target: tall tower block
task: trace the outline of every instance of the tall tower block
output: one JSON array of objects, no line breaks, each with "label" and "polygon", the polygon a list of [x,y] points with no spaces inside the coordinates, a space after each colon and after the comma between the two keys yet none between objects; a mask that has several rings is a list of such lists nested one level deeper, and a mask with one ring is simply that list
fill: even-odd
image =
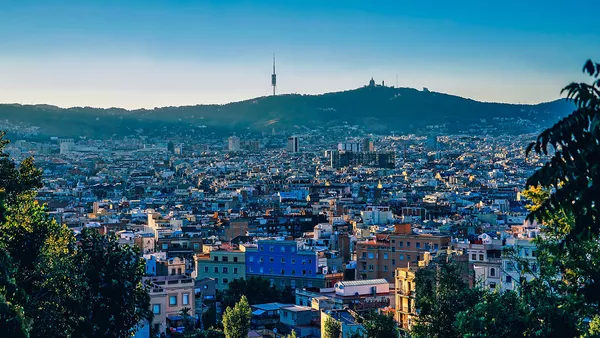
[{"label": "tall tower block", "polygon": [[273,90],[273,95],[276,95],[276,79],[275,62],[275,56],[273,53],[273,71],[271,79],[271,82]]}]

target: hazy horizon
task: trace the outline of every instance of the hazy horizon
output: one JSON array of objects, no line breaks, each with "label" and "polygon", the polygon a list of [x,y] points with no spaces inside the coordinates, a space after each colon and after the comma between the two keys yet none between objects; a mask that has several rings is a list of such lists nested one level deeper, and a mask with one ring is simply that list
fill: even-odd
[{"label": "hazy horizon", "polygon": [[273,52],[277,58],[278,93],[318,94],[353,89],[367,84],[371,77],[390,86],[422,88],[487,102],[536,104],[560,99],[560,89],[570,82],[585,79],[580,69],[587,59],[600,59],[600,31],[596,29],[593,14],[600,10],[600,3],[546,1],[483,3],[477,1],[414,3],[346,1],[342,4],[310,0],[301,3],[282,1],[193,1],[91,1],[83,3],[72,1],[27,1],[4,4],[0,18],[0,103],[47,104],[63,107],[88,106],[104,108],[117,107],[130,109],[203,104],[224,104],[269,95]]}]

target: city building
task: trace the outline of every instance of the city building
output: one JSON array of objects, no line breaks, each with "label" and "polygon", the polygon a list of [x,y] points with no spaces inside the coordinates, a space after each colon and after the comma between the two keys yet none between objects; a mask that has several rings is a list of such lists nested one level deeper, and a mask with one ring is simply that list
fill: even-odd
[{"label": "city building", "polygon": [[296,136],[292,136],[288,138],[287,145],[287,151],[291,153],[298,153],[299,151],[299,138]]},{"label": "city building", "polygon": [[221,291],[227,288],[230,281],[237,279],[246,278],[246,268],[244,247],[241,246],[242,250],[226,249],[216,249],[212,250],[207,254],[201,254],[194,256],[198,280],[199,279],[209,278],[214,280],[216,288]]},{"label": "city building", "polygon": [[230,136],[228,139],[228,151],[231,152],[236,152],[241,150],[240,138],[236,136]]},{"label": "city building", "polygon": [[155,332],[163,333],[182,332],[183,317],[180,314],[183,308],[190,308],[189,312],[190,316],[195,317],[195,287],[194,280],[190,277],[184,275],[164,276],[150,277],[146,279],[151,283],[150,294],[150,304],[153,315],[152,326]]}]

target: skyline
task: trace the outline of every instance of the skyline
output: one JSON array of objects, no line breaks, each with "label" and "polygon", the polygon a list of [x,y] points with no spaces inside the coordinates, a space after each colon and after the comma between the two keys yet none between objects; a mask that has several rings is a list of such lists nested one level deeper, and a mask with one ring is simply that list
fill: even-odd
[{"label": "skyline", "polygon": [[[593,13],[600,9],[600,4],[580,2],[568,5],[557,1],[521,3],[514,1],[497,4],[482,4],[471,0],[451,5],[436,1],[425,4],[400,4],[384,1],[374,5],[352,0],[341,5],[308,1],[302,3],[263,1],[194,2],[134,1],[125,4],[113,1],[77,3],[72,1],[55,1],[51,5],[37,0],[3,5],[0,22],[0,103],[49,104],[65,107],[78,106],[140,108],[233,102],[271,94],[270,80],[273,52],[277,59],[277,93],[317,94],[351,89],[366,85],[371,77],[390,86],[396,85],[396,74],[399,87],[423,88],[484,101],[519,103],[535,103],[551,101],[560,97],[560,89],[573,80],[585,79],[580,70],[586,59],[600,59],[600,33],[594,26]],[[587,6],[585,13],[578,9],[577,3]]]}]

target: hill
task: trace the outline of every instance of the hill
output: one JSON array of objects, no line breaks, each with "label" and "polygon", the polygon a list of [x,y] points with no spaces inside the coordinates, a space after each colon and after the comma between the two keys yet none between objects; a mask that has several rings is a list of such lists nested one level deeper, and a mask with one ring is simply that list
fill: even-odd
[{"label": "hill", "polygon": [[275,128],[279,130],[293,130],[299,128],[330,128],[344,124],[359,125],[371,132],[418,132],[428,128],[436,128],[442,132],[503,133],[532,132],[549,125],[572,110],[572,106],[565,99],[533,105],[494,103],[481,102],[452,95],[406,88],[397,88],[376,86],[319,95],[304,95],[294,94],[263,97],[221,105],[202,105],[130,110],[115,108],[106,109],[86,107],[62,108],[46,105],[32,105],[0,104],[0,128],[9,129],[14,132],[51,136],[85,136],[93,138],[105,138],[138,134],[153,136],[174,133],[178,134],[197,133],[202,131],[221,132],[243,131],[258,132]]}]

